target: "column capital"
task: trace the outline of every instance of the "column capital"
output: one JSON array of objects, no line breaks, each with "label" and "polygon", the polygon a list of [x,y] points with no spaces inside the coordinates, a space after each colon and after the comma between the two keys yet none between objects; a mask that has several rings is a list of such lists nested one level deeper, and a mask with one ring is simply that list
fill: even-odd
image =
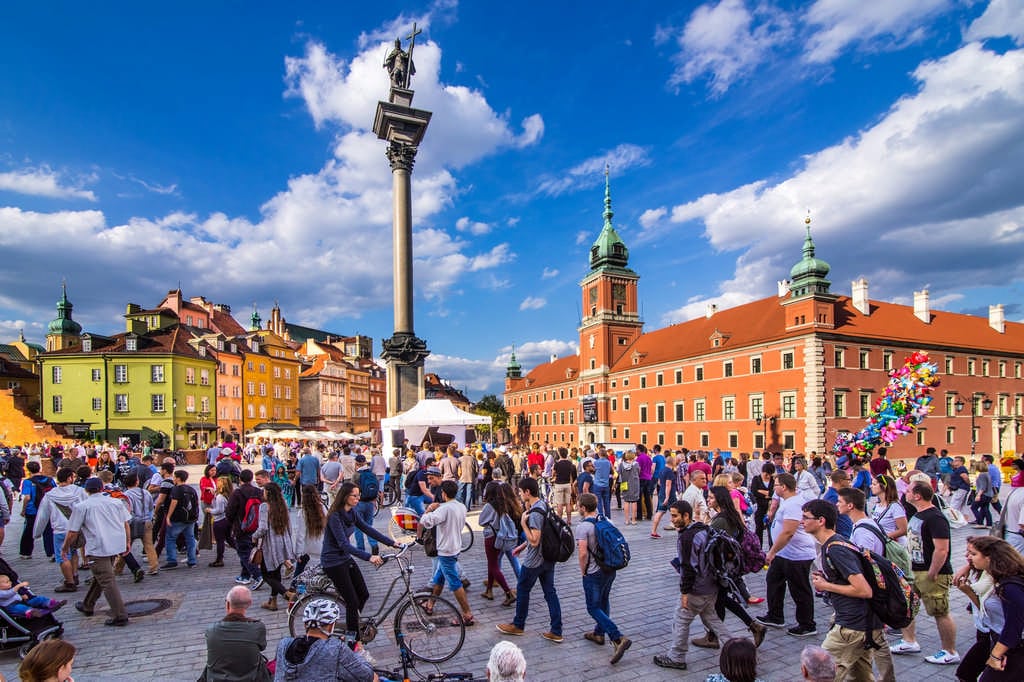
[{"label": "column capital", "polygon": [[416,154],[419,148],[412,145],[396,142],[390,142],[386,151],[386,154],[393,172],[397,170],[404,170],[411,173],[413,169]]},{"label": "column capital", "polygon": [[395,361],[403,364],[414,365],[422,364],[423,360],[430,354],[425,341],[410,333],[402,332],[395,332],[392,337],[383,339],[381,358],[388,362]]}]

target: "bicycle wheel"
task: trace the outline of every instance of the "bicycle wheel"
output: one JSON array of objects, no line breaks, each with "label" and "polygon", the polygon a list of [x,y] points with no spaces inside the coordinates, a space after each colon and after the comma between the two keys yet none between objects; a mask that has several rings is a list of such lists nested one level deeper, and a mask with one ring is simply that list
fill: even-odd
[{"label": "bicycle wheel", "polygon": [[462,547],[461,552],[466,553],[473,546],[475,533],[469,523],[465,522],[461,533]]},{"label": "bicycle wheel", "polygon": [[[431,663],[438,663],[448,660],[457,654],[463,645],[465,637],[465,627],[459,609],[449,601],[439,597],[434,597],[428,592],[414,595],[399,608],[394,621],[396,642],[401,632],[411,655],[420,660]],[[429,614],[425,607],[431,600],[435,603],[432,610]]]},{"label": "bicycle wheel", "polygon": [[389,484],[384,486],[380,500],[380,504],[384,507],[390,507],[397,501],[397,493],[395,489],[392,485]]},{"label": "bicycle wheel", "polygon": [[[326,599],[335,602],[339,607],[344,615],[346,608],[345,602],[336,594],[325,592],[312,592],[305,595],[295,602],[293,606],[289,609],[288,618],[288,625],[291,636],[296,637],[300,637],[305,635],[305,627],[303,621],[303,613],[306,606],[314,599]],[[342,621],[340,627],[344,630],[344,622]]]},{"label": "bicycle wheel", "polygon": [[390,518],[388,524],[388,531],[391,538],[397,542],[404,544],[415,541],[418,529],[418,516],[413,510],[401,507],[391,510]]}]

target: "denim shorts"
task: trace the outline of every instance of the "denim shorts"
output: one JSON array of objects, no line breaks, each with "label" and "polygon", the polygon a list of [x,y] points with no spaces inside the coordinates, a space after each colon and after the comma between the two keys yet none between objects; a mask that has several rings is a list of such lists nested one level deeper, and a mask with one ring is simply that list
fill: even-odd
[{"label": "denim shorts", "polygon": [[71,550],[66,554],[63,553],[61,549],[62,548],[66,537],[66,533],[55,533],[53,535],[53,545],[55,552],[55,559],[58,565],[70,560],[76,550]]},{"label": "denim shorts", "polygon": [[435,586],[443,583],[447,583],[449,589],[453,592],[463,587],[458,571],[458,556],[437,556],[438,561],[437,568],[434,574],[432,582]]}]

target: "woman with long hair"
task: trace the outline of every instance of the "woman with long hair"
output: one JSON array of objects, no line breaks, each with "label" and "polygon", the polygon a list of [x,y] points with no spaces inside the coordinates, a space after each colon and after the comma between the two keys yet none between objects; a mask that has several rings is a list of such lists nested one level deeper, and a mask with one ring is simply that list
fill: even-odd
[{"label": "woman with long hair", "polygon": [[[728,487],[715,485],[709,491],[708,505],[711,509],[717,512],[709,526],[726,533],[739,542],[742,538],[747,526],[736,509]],[[759,646],[765,635],[766,627],[755,621],[737,599],[737,595],[746,598],[746,588],[742,578],[738,578],[736,587],[742,594],[734,595],[730,589],[719,589],[715,607],[719,618],[724,620],[726,609],[741,619],[753,635],[754,643]],[[693,640],[694,645],[717,649],[719,642],[714,633],[709,630],[704,638]]]},{"label": "woman with long hair", "polygon": [[287,593],[281,579],[281,567],[295,560],[295,544],[290,522],[288,507],[280,488],[275,482],[268,482],[264,487],[264,501],[259,508],[259,526],[253,535],[253,541],[259,543],[259,547],[262,551],[261,572],[265,582],[271,586],[271,594],[267,602],[261,605],[264,609],[274,611],[278,610],[277,597]]},{"label": "woman with long hair", "polygon": [[988,572],[995,584],[994,592],[1001,602],[1004,620],[987,659],[984,670],[978,679],[982,682],[1019,680],[1024,679],[1024,598],[1024,557],[1005,541],[989,536],[971,538],[968,552],[971,563],[976,569]]},{"label": "woman with long hair", "polygon": [[879,499],[871,515],[874,520],[887,536],[905,546],[908,544],[907,533],[908,523],[905,509],[900,502],[896,479],[889,474],[882,474],[875,478],[871,486],[871,492]]},{"label": "woman with long hair", "polygon": [[352,544],[349,539],[357,528],[367,535],[390,547],[398,547],[397,543],[367,524],[357,516],[354,510],[360,499],[360,492],[357,484],[347,481],[341,485],[328,514],[321,555],[321,567],[334,584],[337,592],[346,605],[346,638],[351,647],[355,646],[359,625],[359,614],[369,596],[364,578],[356,564],[355,557],[379,567],[384,561],[379,555],[372,555]]},{"label": "woman with long hair", "polygon": [[501,552],[495,546],[495,538],[502,519],[507,516],[515,521],[521,517],[522,511],[514,497],[509,498],[502,494],[502,489],[508,487],[505,483],[488,485],[485,494],[484,503],[478,521],[483,530],[485,554],[487,563],[487,577],[485,581],[485,590],[481,596],[489,600],[493,599],[492,587],[496,584],[502,588],[505,594],[504,606],[515,604],[516,594],[508,585],[500,567]]},{"label": "woman with long hair", "polygon": [[116,473],[116,465],[109,451],[104,449],[98,451],[96,463],[94,467],[94,473],[98,476],[100,471],[109,471],[112,473]]},{"label": "woman with long hair", "polygon": [[35,646],[23,659],[18,670],[19,678],[22,682],[72,682],[71,672],[76,652],[75,646],[65,640],[57,639],[48,639]]},{"label": "woman with long hair", "polygon": [[[996,642],[1004,620],[1001,602],[994,591],[994,582],[991,575],[975,565],[979,552],[974,544],[975,538],[970,536],[967,540],[966,564],[955,573],[952,579],[952,584],[967,596],[971,603],[969,609],[973,616],[976,633],[975,642],[964,655],[956,670],[957,680],[975,682],[985,669],[987,657]],[[977,561],[984,565],[984,557]]]},{"label": "woman with long hair", "polygon": [[323,504],[319,494],[314,486],[304,486],[301,495],[301,503],[298,520],[295,530],[295,552],[298,557],[298,564],[295,571],[296,576],[300,575],[308,565],[319,566],[324,534],[327,522],[327,509]]},{"label": "woman with long hair", "polygon": [[665,458],[665,464],[659,475],[658,496],[656,510],[652,522],[650,538],[661,539],[658,530],[662,520],[668,509],[677,499],[676,480],[676,461],[674,456],[670,455]]},{"label": "woman with long hair", "polygon": [[704,682],[762,682],[756,673],[757,661],[756,646],[748,638],[736,638],[728,640],[722,647],[719,664],[720,672],[708,676]]},{"label": "woman with long hair", "polygon": [[223,558],[226,544],[234,545],[229,536],[231,527],[226,515],[227,505],[233,491],[233,485],[230,476],[222,476],[216,479],[215,495],[207,510],[213,522],[213,534],[216,545],[216,559],[208,565],[212,567],[224,567]]},{"label": "woman with long hair", "polygon": [[637,525],[636,509],[640,496],[640,489],[639,466],[636,460],[637,456],[635,451],[630,450],[625,453],[617,468],[618,478],[618,490],[620,491],[624,509],[624,525]]}]

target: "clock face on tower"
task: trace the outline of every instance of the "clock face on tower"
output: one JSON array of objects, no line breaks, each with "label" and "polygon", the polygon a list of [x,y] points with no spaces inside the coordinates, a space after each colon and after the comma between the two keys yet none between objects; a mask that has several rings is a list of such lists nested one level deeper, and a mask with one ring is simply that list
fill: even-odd
[{"label": "clock face on tower", "polygon": [[615,300],[625,300],[626,296],[626,290],[624,284],[612,284],[612,298]]}]

